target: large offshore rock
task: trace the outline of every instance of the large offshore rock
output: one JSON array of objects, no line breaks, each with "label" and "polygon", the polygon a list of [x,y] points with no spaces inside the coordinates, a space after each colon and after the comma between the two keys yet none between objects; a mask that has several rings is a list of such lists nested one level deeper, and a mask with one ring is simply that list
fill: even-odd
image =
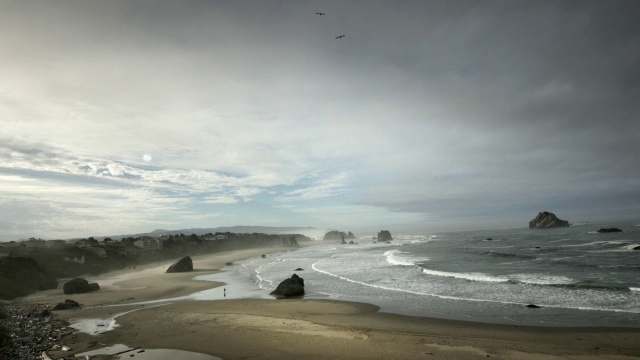
[{"label": "large offshore rock", "polygon": [[337,241],[343,240],[348,237],[346,233],[335,230],[332,231],[330,231],[325,234],[323,240],[339,240]]},{"label": "large offshore rock", "polygon": [[378,233],[377,240],[378,242],[383,241],[388,241],[393,240],[393,239],[389,231],[387,230],[382,230]]},{"label": "large offshore rock", "polygon": [[349,231],[346,237],[346,239],[354,239],[356,238],[354,234],[350,231]]},{"label": "large offshore rock", "polygon": [[305,294],[304,287],[304,280],[296,274],[293,274],[291,278],[283,280],[274,291],[271,292],[270,295],[281,297],[301,296]]},{"label": "large offshore rock", "polygon": [[192,260],[189,256],[185,256],[177,262],[172,265],[167,269],[166,273],[184,272],[188,272],[193,270],[193,264]]},{"label": "large offshore rock", "polygon": [[550,212],[544,211],[539,213],[536,217],[529,222],[529,228],[532,229],[555,228],[558,227],[569,227],[569,221],[559,219],[556,215]]},{"label": "large offshore rock", "polygon": [[94,291],[99,290],[100,286],[96,283],[90,283],[86,280],[82,278],[75,278],[68,281],[63,285],[63,290],[65,294],[78,294],[90,292]]}]

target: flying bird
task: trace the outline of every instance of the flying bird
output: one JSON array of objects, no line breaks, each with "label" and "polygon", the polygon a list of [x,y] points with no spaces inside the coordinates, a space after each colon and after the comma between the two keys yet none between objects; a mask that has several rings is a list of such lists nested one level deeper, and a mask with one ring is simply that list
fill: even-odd
[{"label": "flying bird", "polygon": [[345,37],[347,35],[340,35],[336,37],[334,38],[336,39],[340,39]]},{"label": "flying bird", "polygon": [[321,12],[316,12],[315,14],[319,15],[320,16],[327,15],[325,13]]}]

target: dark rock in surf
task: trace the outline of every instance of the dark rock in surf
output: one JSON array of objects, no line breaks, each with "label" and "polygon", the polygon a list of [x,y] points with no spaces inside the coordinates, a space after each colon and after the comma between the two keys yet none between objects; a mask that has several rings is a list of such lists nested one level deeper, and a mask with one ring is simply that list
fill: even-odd
[{"label": "dark rock in surf", "polygon": [[492,241],[493,239],[489,237],[489,238],[484,239],[487,241]]},{"label": "dark rock in surf", "polygon": [[640,246],[636,246],[632,249],[635,250],[640,250]]},{"label": "dark rock in surf", "polygon": [[529,229],[540,229],[562,227],[569,227],[569,221],[559,219],[556,215],[550,212],[544,211],[539,213],[536,217],[529,222]]},{"label": "dark rock in surf", "polygon": [[286,297],[301,296],[305,294],[304,287],[304,280],[296,274],[293,274],[291,278],[283,280],[274,291],[269,294],[279,297]]},{"label": "dark rock in surf", "polygon": [[177,262],[172,265],[167,269],[166,273],[187,272],[193,271],[193,264],[192,260],[189,256],[185,256]]},{"label": "dark rock in surf", "polygon": [[77,294],[90,292],[95,291],[101,289],[97,283],[88,283],[88,281],[82,278],[75,278],[70,280],[63,285],[63,290],[65,294]]},{"label": "dark rock in surf", "polygon": [[618,228],[600,228],[600,229],[596,231],[599,233],[609,233],[618,232],[622,232],[622,230]]},{"label": "dark rock in surf", "polygon": [[305,269],[299,268],[298,268],[293,271],[302,271]]},{"label": "dark rock in surf", "polygon": [[540,308],[542,307],[534,304],[529,304],[525,306],[528,308]]},{"label": "dark rock in surf", "polygon": [[356,238],[354,234],[350,231],[349,231],[346,237],[346,239],[354,239]]},{"label": "dark rock in surf", "polygon": [[382,230],[378,233],[377,237],[377,241],[379,242],[386,241],[394,240],[393,239],[389,231],[387,230]]}]

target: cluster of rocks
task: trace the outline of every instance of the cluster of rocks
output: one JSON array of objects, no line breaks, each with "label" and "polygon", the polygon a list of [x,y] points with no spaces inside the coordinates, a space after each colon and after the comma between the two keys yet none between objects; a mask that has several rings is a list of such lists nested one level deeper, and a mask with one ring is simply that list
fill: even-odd
[{"label": "cluster of rocks", "polygon": [[333,230],[328,232],[324,235],[323,240],[335,240],[342,241],[356,238],[354,234],[350,231],[347,233],[341,231]]},{"label": "cluster of rocks", "polygon": [[42,353],[47,350],[64,348],[63,340],[70,335],[74,336],[72,331],[68,329],[65,322],[61,320],[55,320],[51,318],[51,309],[47,306],[19,306],[14,304],[10,304],[5,307],[6,318],[0,320],[0,326],[5,327],[8,337],[7,341],[0,349],[0,359],[14,359],[25,360],[42,359]]}]

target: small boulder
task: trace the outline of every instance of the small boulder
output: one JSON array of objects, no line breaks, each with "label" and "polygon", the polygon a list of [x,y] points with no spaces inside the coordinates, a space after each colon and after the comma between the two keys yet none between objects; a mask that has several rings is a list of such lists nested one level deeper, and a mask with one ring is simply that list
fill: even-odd
[{"label": "small boulder", "polygon": [[635,250],[640,250],[640,246],[636,246],[632,249]]},{"label": "small boulder", "polygon": [[80,306],[79,303],[71,299],[66,299],[64,303],[57,303],[53,310],[65,310],[73,308],[76,308]]},{"label": "small boulder", "polygon": [[97,283],[88,283],[88,281],[82,278],[75,278],[70,280],[63,285],[63,290],[65,294],[77,294],[90,292],[95,291],[101,289]]},{"label": "small boulder", "polygon": [[618,228],[600,228],[600,229],[596,231],[599,233],[609,233],[618,232],[622,232],[622,230]]},{"label": "small boulder", "polygon": [[534,304],[529,304],[525,306],[528,308],[540,308],[542,307]]},{"label": "small boulder", "polygon": [[293,274],[292,277],[281,282],[275,290],[269,294],[279,297],[284,297],[301,296],[305,294],[304,287],[304,280],[296,274]]},{"label": "small boulder", "polygon": [[187,272],[193,271],[193,264],[192,260],[189,256],[185,256],[177,262],[169,267],[166,272],[166,273]]},{"label": "small boulder", "polygon": [[299,268],[298,268],[293,271],[302,271],[305,269]]},{"label": "small boulder", "polygon": [[267,255],[263,254],[262,253],[261,258],[266,258],[266,256]]},{"label": "small boulder", "polygon": [[225,265],[228,266],[232,266],[233,264],[233,262],[226,262]]}]

